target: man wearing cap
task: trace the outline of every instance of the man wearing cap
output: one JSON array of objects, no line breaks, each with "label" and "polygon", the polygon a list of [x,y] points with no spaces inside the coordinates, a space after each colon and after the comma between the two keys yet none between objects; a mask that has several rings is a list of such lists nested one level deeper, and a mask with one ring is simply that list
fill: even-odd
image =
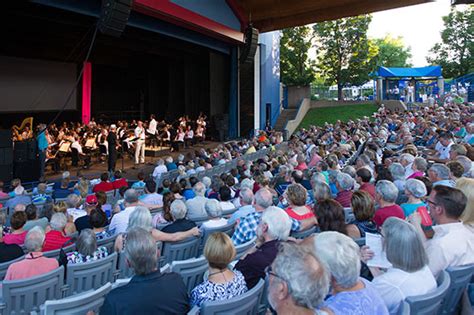
[{"label": "man wearing cap", "polygon": [[94,195],[90,195],[88,196],[87,196],[84,204],[84,208],[87,213],[87,215],[77,218],[74,222],[76,229],[79,234],[82,230],[87,229],[92,229],[92,227],[89,220],[90,216],[89,216],[91,211],[96,208],[98,204],[98,200],[96,196]]},{"label": "man wearing cap", "polygon": [[115,170],[115,166],[117,158],[117,144],[116,125],[112,124],[110,128],[109,132],[107,136],[108,148],[108,171],[112,174]]}]

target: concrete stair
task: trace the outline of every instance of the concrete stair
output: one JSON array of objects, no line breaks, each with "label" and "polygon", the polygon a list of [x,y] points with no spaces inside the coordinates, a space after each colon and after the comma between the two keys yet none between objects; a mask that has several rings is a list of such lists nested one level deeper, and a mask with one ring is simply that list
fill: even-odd
[{"label": "concrete stair", "polygon": [[287,122],[287,121],[295,119],[298,112],[298,109],[283,109],[278,118],[275,124],[274,129],[278,131],[283,131]]}]

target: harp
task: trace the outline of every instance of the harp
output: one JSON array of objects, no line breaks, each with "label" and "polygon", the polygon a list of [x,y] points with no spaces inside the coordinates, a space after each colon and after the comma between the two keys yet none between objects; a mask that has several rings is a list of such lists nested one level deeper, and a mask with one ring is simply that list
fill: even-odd
[{"label": "harp", "polygon": [[26,117],[22,122],[20,126],[14,125],[12,127],[12,131],[14,136],[16,137],[18,141],[22,141],[23,140],[21,135],[22,131],[25,127],[25,126],[29,125],[31,131],[32,129],[33,131],[33,117]]}]

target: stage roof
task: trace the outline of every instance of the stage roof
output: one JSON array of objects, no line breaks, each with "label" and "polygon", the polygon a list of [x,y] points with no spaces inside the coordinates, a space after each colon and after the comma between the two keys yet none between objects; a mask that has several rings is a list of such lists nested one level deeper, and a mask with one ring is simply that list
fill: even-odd
[{"label": "stage roof", "polygon": [[260,32],[272,31],[302,25],[353,16],[423,3],[433,2],[430,0],[339,0],[255,0],[228,0],[228,3],[237,3],[241,8],[241,14],[258,28]]},{"label": "stage roof", "polygon": [[409,77],[438,77],[442,76],[442,70],[441,66],[426,66],[428,67],[408,68],[395,68],[379,67],[377,71],[376,76],[387,77],[398,77],[402,78]]}]

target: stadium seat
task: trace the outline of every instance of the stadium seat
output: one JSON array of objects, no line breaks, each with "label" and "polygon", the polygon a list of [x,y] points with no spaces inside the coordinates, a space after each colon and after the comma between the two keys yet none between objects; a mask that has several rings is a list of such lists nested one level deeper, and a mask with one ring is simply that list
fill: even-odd
[{"label": "stadium seat", "polygon": [[237,208],[233,208],[235,209],[223,210],[222,215],[222,216],[226,217],[230,216],[239,209]]},{"label": "stadium seat", "polygon": [[361,247],[365,245],[366,244],[366,240],[365,237],[361,237],[363,238],[357,238],[353,240],[358,244],[356,245],[359,245]]},{"label": "stadium seat", "polygon": [[291,232],[290,236],[291,236],[297,239],[303,239],[312,235],[313,234],[318,232],[318,227],[314,226],[312,226],[312,227],[303,231],[299,231]]},{"label": "stadium seat", "polygon": [[474,264],[469,265],[456,267],[448,267],[446,270],[449,275],[451,282],[447,293],[444,299],[442,306],[442,310],[441,314],[446,315],[457,314],[458,308],[460,307],[460,303],[461,297],[468,285],[474,272]]},{"label": "stadium seat", "polygon": [[126,261],[125,255],[124,251],[122,251],[118,253],[117,266],[117,270],[115,274],[115,280],[119,279],[130,278],[134,275],[134,273],[133,269],[129,267]]},{"label": "stadium seat", "polygon": [[438,287],[432,292],[425,294],[417,296],[410,296],[405,299],[406,306],[400,306],[399,313],[401,315],[406,315],[407,310],[410,312],[407,314],[432,315],[436,315],[441,314],[441,306],[443,299],[447,293],[450,285],[450,278],[449,274],[445,270],[438,276],[437,281]]},{"label": "stadium seat", "polygon": [[107,238],[102,239],[97,241],[97,247],[106,247],[109,254],[113,252],[114,252],[114,247],[116,239],[118,235],[119,234],[116,234],[112,236]]},{"label": "stadium seat", "polygon": [[4,281],[3,280],[5,276],[9,266],[13,263],[20,261],[24,259],[24,255],[13,260],[2,263],[0,263],[0,281]]},{"label": "stadium seat", "polygon": [[202,217],[197,217],[190,219],[192,221],[198,226],[202,225],[202,223],[208,221],[209,219],[209,217],[207,216],[200,216]]},{"label": "stadium seat", "polygon": [[112,254],[104,258],[92,262],[73,264],[68,264],[67,268],[66,283],[67,287],[66,296],[74,295],[80,293],[93,289],[97,289],[108,282],[113,282],[114,273],[117,262],[117,253],[112,253]]},{"label": "stadium seat", "polygon": [[256,238],[253,239],[245,243],[235,246],[236,251],[236,255],[235,260],[239,260],[247,251],[255,245]]},{"label": "stadium seat", "polygon": [[201,305],[200,312],[201,315],[216,315],[223,314],[229,315],[233,314],[237,315],[246,314],[257,314],[259,306],[259,299],[263,291],[264,287],[264,280],[260,280],[254,288],[243,294],[234,298],[220,301],[209,301],[205,302]]},{"label": "stadium seat", "polygon": [[24,314],[28,314],[32,311],[38,311],[38,307],[46,301],[51,300],[60,299],[62,296],[64,277],[64,269],[62,266],[48,273],[30,278],[21,280],[2,281],[2,297],[0,305],[0,314],[11,315]]},{"label": "stadium seat", "polygon": [[172,261],[170,269],[173,272],[179,273],[183,279],[189,294],[192,289],[202,282],[204,273],[208,270],[208,263],[205,257],[202,256],[198,258],[192,258],[187,260],[179,261]]},{"label": "stadium seat", "polygon": [[199,315],[200,313],[200,308],[198,306],[194,306],[187,314],[188,315]]},{"label": "stadium seat", "polygon": [[[39,315],[83,315],[90,311],[94,311],[96,315],[103,304],[106,296],[112,288],[112,283],[107,283],[96,290],[92,290],[66,298],[58,300],[47,300],[40,308]],[[36,314],[32,312],[31,315]]]},{"label": "stadium seat", "polygon": [[352,208],[344,208],[345,220],[346,224],[348,224],[354,220],[355,220],[355,218],[354,214],[352,210]]},{"label": "stadium seat", "polygon": [[231,237],[234,231],[234,224],[232,223],[230,224],[228,223],[224,225],[219,227],[211,228],[203,228],[202,230],[201,245],[199,249],[199,254],[203,252],[202,251],[209,236],[210,235],[217,232],[223,232],[230,236]]},{"label": "stadium seat", "polygon": [[[52,258],[58,258],[60,253],[61,249],[56,249],[58,250],[46,251],[48,252],[43,252],[43,256],[45,257]],[[74,251],[76,249],[76,245],[74,244],[72,244],[63,248],[64,252],[67,253]]]},{"label": "stadium seat", "polygon": [[192,258],[197,257],[200,243],[200,238],[196,237],[191,237],[187,239],[179,242],[164,242],[162,252],[162,256],[165,263],[170,263],[170,265],[173,261],[182,260],[186,260]]}]

